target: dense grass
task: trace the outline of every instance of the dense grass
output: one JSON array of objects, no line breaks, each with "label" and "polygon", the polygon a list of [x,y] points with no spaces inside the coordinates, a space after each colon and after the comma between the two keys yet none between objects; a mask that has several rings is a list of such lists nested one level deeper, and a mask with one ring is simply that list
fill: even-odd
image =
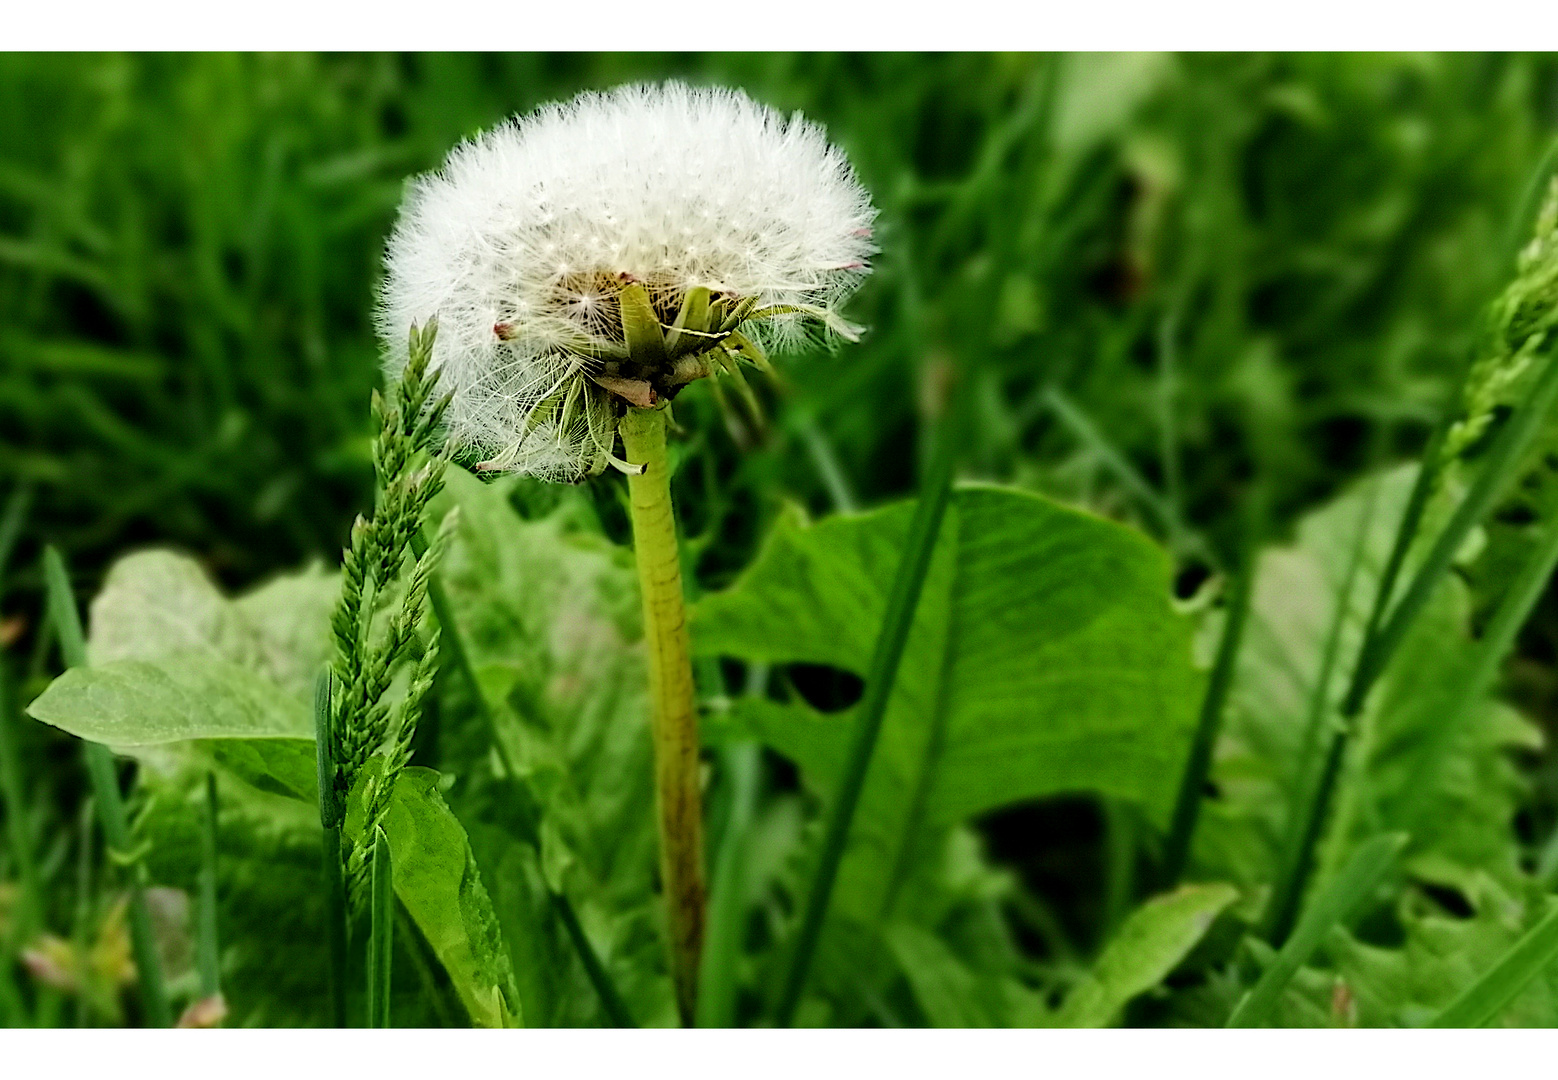
[{"label": "dense grass", "polygon": [[[956,374],[971,395],[961,473],[1042,492],[1140,527],[1171,549],[1184,598],[1254,541],[1283,542],[1301,516],[1381,466],[1417,457],[1474,355],[1482,311],[1508,279],[1534,205],[1527,192],[1558,132],[1558,60],[1523,56],[874,56],[0,56],[0,487],[30,489],[33,503],[6,573],[0,632],[19,702],[31,700],[60,668],[41,629],[43,545],[64,550],[80,596],[91,596],[113,557],[151,542],[188,550],[231,588],[316,558],[335,564],[353,517],[372,503],[368,393],[380,381],[370,315],[382,246],[407,176],[436,165],[454,142],[517,111],[588,88],[663,76],[735,85],[782,109],[802,109],[846,149],[882,210],[880,263],[851,312],[872,330],[857,348],[803,357],[759,389],[766,417],[724,416],[701,391],[676,402],[687,439],[676,494],[694,558],[695,591],[721,588],[748,564],[787,499],[820,514],[912,493],[933,452],[926,436]],[[1018,869],[1087,951],[1109,930],[1103,807],[1081,798],[1018,809],[984,822],[995,853]],[[17,729],[39,838],[67,836],[84,789],[67,739],[31,723]],[[1558,603],[1548,594],[1525,630],[1510,676],[1518,700],[1549,735],[1558,735]],[[1542,750],[1521,761],[1532,786],[1513,827],[1527,849],[1544,838],[1558,812],[1558,757]],[[589,487],[608,534],[627,536],[616,481]],[[68,876],[64,839],[41,846],[51,881]],[[1499,598],[1473,590],[1479,613]]]}]

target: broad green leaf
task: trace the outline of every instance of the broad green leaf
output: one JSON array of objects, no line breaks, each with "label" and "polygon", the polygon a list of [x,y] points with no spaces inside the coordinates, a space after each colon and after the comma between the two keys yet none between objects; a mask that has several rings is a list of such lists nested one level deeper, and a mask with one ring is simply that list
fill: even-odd
[{"label": "broad green leaf", "polygon": [[315,797],[309,694],[312,677],[329,655],[328,618],[339,578],[315,568],[283,576],[233,601],[222,595],[195,561],[164,550],[129,555],[114,564],[91,607],[90,668],[72,669],[56,679],[28,709],[32,716],[77,735],[143,758],[153,755],[164,770],[172,763],[218,767],[262,791],[313,801]]},{"label": "broad green leaf", "polygon": [[1160,983],[1205,935],[1215,918],[1236,899],[1238,893],[1231,885],[1220,884],[1186,885],[1173,892],[1152,898],[1131,914],[1097,960],[1088,976],[1068,995],[1054,1021],[1057,1027],[1104,1027],[1115,1022],[1126,1003]]},{"label": "broad green leaf", "polygon": [[118,747],[144,746],[199,739],[309,738],[308,714],[300,705],[279,695],[274,684],[233,663],[197,653],[170,656],[159,662],[120,660],[88,668],[71,669],[58,677],[28,709],[33,716],[82,738]]},{"label": "broad green leaf", "polygon": [[413,766],[400,772],[383,824],[392,852],[395,891],[451,978],[474,1023],[483,1027],[519,1026],[523,1019],[510,961],[489,894],[483,885],[464,830],[437,790],[438,773]]},{"label": "broad green leaf", "polygon": [[[1139,803],[1160,819],[1166,814],[1186,749],[1201,679],[1191,664],[1190,624],[1169,606],[1169,563],[1163,552],[1137,532],[1019,491],[971,486],[955,492],[929,572],[845,858],[833,910],[864,923],[878,918],[888,897],[935,854],[948,827],[974,814],[1022,799],[1061,792],[1096,791]],[[754,565],[731,590],[705,598],[693,613],[694,650],[774,663],[810,661],[860,673],[866,670],[912,507],[900,506],[807,526],[793,516],[781,522]],[[809,786],[825,795],[832,788],[846,744],[851,714],[821,715],[804,705],[751,701],[737,706],[739,722],[800,765]]]}]

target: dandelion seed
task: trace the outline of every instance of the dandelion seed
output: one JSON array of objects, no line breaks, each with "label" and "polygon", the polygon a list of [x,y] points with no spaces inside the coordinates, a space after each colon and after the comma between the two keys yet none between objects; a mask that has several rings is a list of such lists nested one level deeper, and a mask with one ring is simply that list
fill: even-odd
[{"label": "dandelion seed", "polygon": [[857,332],[837,312],[868,271],[875,211],[842,152],[828,143],[821,129],[798,116],[786,118],[737,92],[667,83],[585,95],[513,120],[455,149],[441,170],[415,181],[389,244],[377,318],[393,377],[406,362],[406,327],[437,317],[440,327],[432,363],[453,399],[445,416],[450,436],[489,469],[520,472],[554,480],[576,481],[612,463],[617,424],[626,408],[670,400],[687,383],[799,343],[813,330],[853,340]]}]

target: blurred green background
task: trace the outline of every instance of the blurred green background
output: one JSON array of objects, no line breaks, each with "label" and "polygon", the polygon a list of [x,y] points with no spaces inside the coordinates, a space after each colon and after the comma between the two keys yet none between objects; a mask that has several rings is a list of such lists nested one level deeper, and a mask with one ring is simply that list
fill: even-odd
[{"label": "blurred green background", "polygon": [[[0,498],[22,484],[33,498],[0,607],[0,646],[22,654],[24,702],[49,681],[37,555],[45,542],[62,546],[85,599],[116,555],[155,542],[191,552],[232,589],[315,558],[334,565],[354,515],[371,505],[368,395],[380,378],[370,318],[381,253],[408,175],[435,167],[457,141],[516,112],[587,89],[667,77],[737,86],[780,110],[801,110],[846,149],[881,210],[878,266],[847,315],[871,328],[861,345],[790,359],[778,384],[757,385],[765,416],[723,412],[702,385],[677,400],[684,463],[675,492],[696,563],[695,589],[721,588],[745,565],[786,499],[822,514],[912,494],[927,428],[955,367],[973,382],[977,422],[963,454],[963,475],[1036,489],[1141,527],[1175,551],[1186,596],[1250,534],[1281,542],[1297,518],[1375,466],[1414,458],[1473,355],[1481,311],[1507,280],[1558,131],[1558,58],[1511,55],[479,55],[38,55],[0,55]],[[1525,631],[1508,685],[1550,736],[1558,733],[1558,605],[1550,594]],[[1048,849],[1034,850],[1032,821],[990,825],[995,850],[1064,893],[1080,852],[1096,861],[1097,813],[1087,808]],[[46,796],[59,809],[75,804],[71,745],[29,725],[24,739],[62,762]],[[1524,762],[1540,783],[1520,828],[1533,834],[1558,797],[1552,753]],[[609,527],[625,537],[616,478],[588,485]]]}]

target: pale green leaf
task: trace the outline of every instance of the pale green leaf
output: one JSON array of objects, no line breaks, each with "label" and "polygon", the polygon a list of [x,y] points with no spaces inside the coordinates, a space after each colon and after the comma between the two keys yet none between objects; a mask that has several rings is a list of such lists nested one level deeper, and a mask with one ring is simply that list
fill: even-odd
[{"label": "pale green leaf", "polygon": [[1129,1000],[1159,984],[1203,937],[1215,918],[1238,897],[1237,890],[1226,884],[1187,885],[1147,901],[1126,920],[1087,976],[1067,997],[1054,1021],[1057,1027],[1103,1027],[1113,1023]]},{"label": "pale green leaf", "polygon": [[474,1024],[483,1027],[520,1026],[522,1015],[509,957],[488,892],[483,885],[465,831],[437,791],[437,772],[411,766],[400,773],[383,823],[391,847],[395,891],[449,975]]}]

